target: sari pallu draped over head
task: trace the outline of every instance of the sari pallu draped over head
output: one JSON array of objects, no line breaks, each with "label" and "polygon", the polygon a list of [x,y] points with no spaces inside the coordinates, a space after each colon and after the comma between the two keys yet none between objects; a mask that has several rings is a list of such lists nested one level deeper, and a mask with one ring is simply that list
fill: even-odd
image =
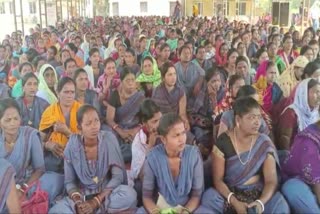
[{"label": "sari pallu draped over head", "polygon": [[[261,169],[266,158],[269,153],[274,157],[278,167],[279,167],[279,161],[276,149],[272,143],[271,139],[267,135],[263,134],[259,134],[259,136],[256,141],[252,148],[250,156],[250,160],[244,165],[240,162],[238,155],[234,155],[226,160],[226,166],[225,175],[224,179],[228,187],[233,188],[237,188],[242,187],[245,183],[247,181],[252,177],[256,175]],[[246,160],[250,152],[249,151],[239,154],[241,160]]]},{"label": "sari pallu draped over head", "polygon": [[140,105],[145,98],[143,92],[139,91],[134,94],[127,100],[125,104],[124,104],[120,107],[116,108],[115,117],[115,122],[120,125],[121,128],[129,128],[127,129],[133,128],[139,124],[139,120],[136,116],[139,110],[140,106]]},{"label": "sari pallu draped over head", "polygon": [[303,131],[307,126],[316,122],[320,119],[319,112],[319,106],[313,109],[311,109],[308,103],[308,85],[311,78],[310,78],[303,80],[297,87],[294,99],[293,104],[292,104],[286,108],[283,112],[288,108],[292,108],[297,116],[298,121],[299,131]]},{"label": "sari pallu draped over head", "polygon": [[163,114],[172,112],[177,113],[179,113],[179,105],[180,99],[184,96],[185,92],[184,91],[181,87],[176,84],[173,90],[169,92],[166,87],[164,83],[162,83],[153,91],[152,98],[152,99],[160,109],[160,110]]},{"label": "sari pallu draped over head", "polygon": [[[186,145],[184,149],[181,154],[181,160],[180,171],[178,176],[175,181],[172,176],[167,157],[165,148],[163,144],[160,144],[153,149],[147,156],[146,160],[148,163],[153,173],[156,178],[158,190],[160,194],[164,197],[167,203],[173,207],[179,205],[184,205],[189,200],[190,194],[194,191],[199,193],[199,197],[201,196],[203,189],[203,185],[198,189],[193,189],[194,181],[195,166],[197,166],[197,162],[200,155],[198,148],[194,146]],[[198,176],[201,178],[201,175]]]},{"label": "sari pallu draped over head", "polygon": [[[46,82],[44,77],[44,73],[46,70],[46,69],[50,68],[54,71],[55,75],[55,81],[56,85],[58,83],[58,79],[56,71],[51,65],[47,64],[46,64],[41,67],[38,77],[39,81],[39,86],[38,91],[40,91],[44,92],[47,100],[48,100],[49,104],[52,104],[58,101],[57,97],[56,96],[48,86]],[[56,88],[56,87],[57,86],[53,87]]]},{"label": "sari pallu draped over head", "polygon": [[278,85],[276,83],[268,84],[267,79],[267,69],[269,62],[270,61],[263,61],[258,68],[255,78],[255,82],[257,82],[252,86],[256,89],[260,99],[259,101],[262,105],[263,110],[269,113],[271,112],[273,104],[278,102],[282,96],[282,92]]},{"label": "sari pallu draped over head", "polygon": [[[44,131],[48,129],[53,128],[53,125],[57,122],[59,122],[66,123],[66,119],[62,112],[60,105],[60,103],[56,103],[51,105],[43,112],[43,114],[40,122],[39,129],[40,131]],[[70,118],[70,123],[68,126],[72,133],[78,133],[77,122],[76,115],[78,110],[81,106],[80,102],[74,101],[71,108],[69,116]],[[53,131],[50,135],[49,140],[55,143],[57,143],[63,147],[65,147],[68,141],[68,137],[58,132]]]},{"label": "sari pallu draped over head", "polygon": [[5,213],[6,206],[6,202],[11,188],[11,183],[14,179],[15,173],[15,171],[11,164],[9,162],[2,158],[0,158],[0,201],[0,213]]},{"label": "sari pallu draped over head", "polygon": [[318,124],[312,124],[310,125],[296,136],[293,144],[291,147],[290,153],[284,161],[282,167],[283,176],[286,180],[289,178],[296,177],[302,180],[306,183],[310,185],[320,184],[320,158],[319,154],[320,150],[320,134],[319,121]]},{"label": "sari pallu draped over head", "polygon": [[[0,158],[4,158],[11,163],[14,168],[16,172],[16,176],[15,177],[16,183],[21,183],[25,181],[30,165],[32,165],[32,170],[41,169],[44,173],[45,169],[43,155],[44,154],[34,154],[32,147],[37,146],[41,147],[41,145],[35,145],[40,143],[40,137],[39,132],[35,129],[30,127],[24,126],[19,128],[18,133],[18,137],[15,145],[13,150],[8,154],[5,147],[5,141],[4,136],[2,130],[0,133]],[[33,164],[36,163],[36,165]]]},{"label": "sari pallu draped over head", "polygon": [[157,87],[161,82],[161,73],[157,65],[156,59],[152,58],[153,62],[153,74],[151,75],[145,75],[142,69],[141,75],[140,73],[136,79],[137,82],[142,83],[152,83],[153,87]]},{"label": "sari pallu draped over head", "polygon": [[[90,166],[87,161],[84,145],[84,140],[82,135],[76,134],[71,136],[69,141],[64,152],[65,158],[65,162],[72,165],[76,177],[78,177],[79,184],[82,189],[94,192],[97,191],[102,191],[107,187],[108,183],[112,178],[108,175],[111,171],[112,167],[118,167],[123,170],[124,179],[118,183],[120,184],[126,184],[126,174],[124,164],[118,143],[116,137],[110,132],[101,131],[98,135],[98,149],[97,147],[98,155],[97,164],[95,172],[90,171]],[[73,186],[66,183],[66,187],[67,191],[71,190]],[[97,180],[92,178],[97,177]],[[67,176],[65,180],[68,180]]]}]

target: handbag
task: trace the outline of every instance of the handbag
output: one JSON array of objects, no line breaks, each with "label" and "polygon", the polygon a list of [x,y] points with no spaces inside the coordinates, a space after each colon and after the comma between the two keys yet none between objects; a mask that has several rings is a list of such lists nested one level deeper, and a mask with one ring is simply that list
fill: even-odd
[{"label": "handbag", "polygon": [[[38,181],[36,181],[36,182],[29,186],[24,193],[23,197],[22,198],[22,202],[21,209],[23,214],[33,214],[37,213],[41,214],[44,213],[48,213],[49,203],[48,193],[47,192],[42,190],[40,186],[40,182]],[[34,185],[36,185],[36,189],[33,193],[30,198],[27,198],[27,194]]]}]

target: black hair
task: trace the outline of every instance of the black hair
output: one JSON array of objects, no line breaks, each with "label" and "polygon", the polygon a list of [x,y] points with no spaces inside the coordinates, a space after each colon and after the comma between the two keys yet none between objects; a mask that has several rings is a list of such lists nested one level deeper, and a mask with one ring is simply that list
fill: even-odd
[{"label": "black hair", "polygon": [[240,75],[236,74],[231,76],[230,75],[229,82],[229,86],[228,84],[229,88],[230,90],[231,88],[236,82],[236,81],[241,80],[243,80],[243,77]]},{"label": "black hair", "polygon": [[22,86],[25,86],[26,83],[29,79],[34,78],[36,79],[39,84],[39,81],[36,75],[32,72],[30,73],[28,73],[22,77]]},{"label": "black hair", "polygon": [[20,109],[18,104],[15,99],[9,98],[4,98],[6,99],[1,99],[0,102],[0,118],[1,120],[4,115],[5,111],[10,108],[13,108],[17,110],[20,116],[21,116],[20,111]]},{"label": "black hair", "polygon": [[236,65],[241,62],[244,61],[248,66],[249,64],[248,59],[244,56],[238,56],[236,60]]},{"label": "black hair", "polygon": [[267,52],[267,49],[263,48],[261,48],[256,52],[255,57],[257,59],[259,59],[264,52]]},{"label": "black hair", "polygon": [[186,49],[190,50],[191,54],[192,52],[192,50],[188,47],[186,43],[179,49],[179,56],[180,56],[183,50]]},{"label": "black hair", "polygon": [[309,42],[308,46],[309,44],[310,46],[314,45],[318,45],[319,47],[319,44],[317,40],[313,39]]},{"label": "black hair", "polygon": [[33,69],[33,65],[32,64],[28,62],[25,62],[19,65],[19,72],[21,75],[21,72],[24,66],[30,66],[31,68],[32,69]]},{"label": "black hair", "polygon": [[58,52],[58,50],[55,46],[51,46],[47,49],[49,49],[53,50],[54,54],[54,56],[56,56]]},{"label": "black hair", "polygon": [[129,53],[134,57],[136,56],[136,54],[134,50],[135,49],[129,48],[128,49],[127,47],[126,52]]},{"label": "black hair", "polygon": [[229,61],[229,57],[234,53],[238,53],[238,51],[234,48],[232,48],[228,50],[227,54],[227,58]]},{"label": "black hair", "polygon": [[165,62],[160,68],[161,75],[162,79],[164,78],[170,67],[171,69],[171,67],[175,68],[174,64],[173,63],[169,61],[170,62]]},{"label": "black hair", "polygon": [[220,74],[218,67],[214,66],[210,68],[206,71],[205,78],[205,79],[208,83],[212,78],[213,77],[217,75],[221,75]]},{"label": "black hair", "polygon": [[159,49],[161,53],[165,48],[169,48],[170,50],[170,46],[166,43],[163,43],[160,47]]},{"label": "black hair", "polygon": [[40,56],[38,56],[34,58],[32,62],[33,65],[35,69],[37,68],[40,61],[46,61],[46,59]]},{"label": "black hair", "polygon": [[58,82],[57,88],[57,92],[60,93],[65,85],[68,83],[72,83],[75,87],[76,86],[75,82],[72,78],[68,77],[62,77]]},{"label": "black hair", "polygon": [[308,81],[308,91],[315,86],[319,84],[320,84],[317,80],[313,79],[310,79],[309,83]]},{"label": "black hair", "polygon": [[97,110],[94,106],[87,104],[85,104],[81,106],[78,110],[76,116],[78,126],[80,127],[81,122],[82,124],[84,114],[90,111],[93,111],[97,113],[97,114],[99,118],[99,114]]},{"label": "black hair", "polygon": [[257,94],[257,92],[255,88],[253,86],[249,85],[245,85],[241,87],[237,93],[236,98],[237,99],[245,97],[247,97]]},{"label": "black hair", "polygon": [[160,110],[160,109],[152,99],[145,99],[140,105],[139,111],[137,115],[140,121],[140,123],[146,122],[151,119],[152,119],[155,114],[161,111]]},{"label": "black hair", "polygon": [[312,62],[309,62],[306,66],[303,71],[302,77],[300,78],[305,79],[307,79],[305,78],[311,77],[316,70],[320,69],[320,62],[317,60],[316,60]]},{"label": "black hair", "polygon": [[130,74],[134,75],[135,76],[134,72],[128,67],[126,65],[123,69],[123,70],[120,75],[120,80],[123,81],[127,75],[128,76]]},{"label": "black hair", "polygon": [[304,55],[308,50],[312,50],[313,54],[314,53],[313,48],[311,46],[307,45],[305,46],[303,46],[300,51],[300,55]]},{"label": "black hair", "polygon": [[76,81],[77,77],[82,73],[88,74],[87,73],[83,68],[79,68],[77,69],[76,69],[73,76],[73,80]]},{"label": "black hair", "polygon": [[73,62],[77,65],[75,60],[72,58],[68,58],[64,63],[64,67],[66,70],[67,67],[67,65],[69,62]]},{"label": "black hair", "polygon": [[236,99],[234,104],[233,105],[234,114],[235,116],[239,116],[241,117],[248,113],[253,109],[260,109],[260,105],[259,104],[254,98],[250,97],[242,97],[244,98]]},{"label": "black hair", "polygon": [[198,51],[201,49],[205,49],[205,47],[201,45],[202,46],[199,46],[196,50],[196,54],[198,54]]},{"label": "black hair", "polygon": [[145,56],[147,57],[143,58],[142,63],[143,66],[143,63],[147,60],[151,61],[152,64],[154,64],[153,58],[150,56]]},{"label": "black hair", "polygon": [[71,49],[69,50],[73,51],[76,55],[78,51],[78,49],[75,45],[75,44],[72,43],[68,43],[67,46]]},{"label": "black hair", "polygon": [[164,136],[166,136],[169,132],[169,131],[172,127],[173,126],[179,123],[183,123],[183,121],[181,117],[176,113],[168,113],[164,115],[163,115],[160,120],[158,130],[159,135]]}]

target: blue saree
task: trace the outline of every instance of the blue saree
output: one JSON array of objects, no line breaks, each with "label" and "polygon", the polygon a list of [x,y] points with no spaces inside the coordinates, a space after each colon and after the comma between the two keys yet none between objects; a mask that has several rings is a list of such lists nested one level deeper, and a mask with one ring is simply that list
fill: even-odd
[{"label": "blue saree", "polygon": [[18,104],[20,109],[20,113],[22,117],[22,125],[25,126],[29,126],[34,128],[38,130],[42,114],[49,105],[49,103],[43,99],[39,97],[36,96],[33,103],[32,108],[28,109],[24,102],[24,98],[22,97],[21,97],[16,100]]},{"label": "blue saree", "polygon": [[[109,132],[101,131],[98,136],[98,160],[87,160],[82,136],[77,134],[71,136],[71,137],[64,152],[65,158],[64,164],[65,178],[65,186],[68,193],[75,191],[79,191],[83,196],[87,195],[98,194],[107,189],[111,189],[112,191],[111,195],[103,202],[97,213],[107,213],[119,212],[131,209],[135,209],[136,205],[136,193],[133,189],[126,185],[127,179],[123,161],[117,139],[113,134]],[[57,203],[48,213],[75,213],[74,206],[74,202],[67,196]]]},{"label": "blue saree", "polygon": [[[259,174],[263,166],[265,160],[270,153],[274,157],[276,162],[279,170],[279,160],[277,154],[276,149],[267,135],[263,134],[260,134],[257,140],[252,149],[252,157],[246,165],[242,165],[237,155],[235,155],[225,160],[225,173],[224,182],[232,192],[251,192],[246,200],[247,203],[251,203],[260,197],[263,189],[263,181],[261,180],[255,184],[249,185],[245,185],[245,182],[254,176]],[[226,204],[226,200],[219,192],[212,188],[209,188],[204,194],[202,200],[203,205],[216,213],[222,213],[225,208]],[[280,192],[276,192],[272,197],[265,205],[265,213],[289,213],[289,208],[287,203],[283,197]],[[240,154],[240,158],[244,161],[248,156],[249,151]]]},{"label": "blue saree", "polygon": [[41,187],[44,191],[48,192],[50,201],[51,202],[62,192],[63,188],[63,176],[52,172],[45,173],[45,168],[43,152],[39,132],[31,127],[20,127],[18,137],[13,149],[11,152],[7,152],[5,145],[5,140],[2,131],[0,133],[0,158],[4,158],[11,163],[14,168],[16,172],[15,180],[17,184],[21,184],[26,183],[29,179],[34,170],[40,170],[44,173],[39,179]]},{"label": "blue saree", "polygon": [[0,213],[5,213],[7,212],[6,208],[6,204],[7,198],[9,194],[11,186],[11,184],[13,181],[15,175],[15,171],[11,164],[7,161],[4,159],[0,158],[0,201]]}]

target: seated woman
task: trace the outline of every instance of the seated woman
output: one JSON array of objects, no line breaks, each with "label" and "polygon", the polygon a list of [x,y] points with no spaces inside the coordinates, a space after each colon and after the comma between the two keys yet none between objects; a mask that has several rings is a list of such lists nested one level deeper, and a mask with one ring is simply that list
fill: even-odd
[{"label": "seated woman", "polygon": [[293,62],[290,66],[289,68],[288,68],[281,74],[277,80],[277,83],[283,92],[283,97],[288,97],[293,90],[302,79],[303,70],[307,65],[309,61],[308,60],[305,56],[298,56]]},{"label": "seated woman", "polygon": [[320,213],[320,208],[319,204],[320,198],[319,186],[320,182],[320,174],[319,167],[320,161],[319,157],[320,129],[320,121],[310,125],[296,136],[290,150],[290,154],[284,162],[282,166],[282,170],[284,179],[287,180],[282,186],[282,192],[287,200],[291,208],[293,213]]},{"label": "seated woman", "polygon": [[[21,200],[22,191],[30,185],[32,185],[39,180],[41,185],[41,188],[49,194],[49,203],[53,201],[57,195],[61,193],[63,189],[63,176],[56,173],[50,172],[45,173],[45,166],[43,152],[39,132],[31,127],[21,126],[21,118],[19,106],[15,100],[8,98],[0,101],[0,107],[0,158],[4,158],[12,164],[16,172],[15,180],[20,186],[19,190]],[[35,191],[35,188],[30,191]]]},{"label": "seated woman", "polygon": [[104,67],[102,63],[100,63],[100,52],[98,48],[91,48],[89,52],[89,64],[84,67],[88,75],[88,78],[90,83],[90,87],[94,89],[97,87],[98,78],[104,73]]},{"label": "seated woman", "polygon": [[74,134],[78,132],[78,127],[76,118],[76,114],[81,105],[79,102],[75,101],[75,83],[71,78],[67,77],[63,77],[58,83],[57,90],[59,101],[51,105],[46,109],[42,115],[39,127],[39,129],[43,136],[44,147],[45,151],[45,159],[46,169],[52,171],[63,173],[63,151],[66,145],[71,134]]},{"label": "seated woman", "polygon": [[[235,125],[234,116],[234,110],[230,110],[223,113],[221,119],[219,127],[218,137],[225,132],[233,129]],[[245,97],[251,97],[255,99],[257,102],[259,99],[259,97],[256,91],[253,87],[249,85],[245,85],[240,88],[237,94],[236,100],[241,99]],[[261,125],[259,128],[259,133],[263,133],[264,134],[269,135],[272,128],[271,120],[269,116],[261,109],[261,114],[262,116],[261,121]]]},{"label": "seated woman", "polygon": [[134,49],[130,48],[127,48],[124,55],[124,61],[122,65],[118,65],[117,69],[117,73],[121,74],[123,71],[125,67],[129,67],[133,72],[136,76],[139,73],[141,68],[140,67],[136,62],[136,54]]},{"label": "seated woman", "polygon": [[152,98],[156,104],[160,109],[161,113],[164,114],[172,112],[179,114],[181,118],[185,121],[186,129],[190,129],[189,121],[188,120],[186,111],[187,99],[184,91],[177,83],[177,75],[175,67],[172,63],[166,61],[161,68],[162,83],[153,91]]},{"label": "seated woman", "polygon": [[269,60],[267,61],[262,62],[258,68],[255,78],[255,82],[253,86],[255,87],[260,97],[260,103],[262,103],[262,107],[265,112],[271,115],[272,115],[273,106],[279,103],[283,96],[283,93],[281,89],[275,81],[275,80],[277,76],[277,68],[274,62]]},{"label": "seated woman", "polygon": [[18,193],[16,190],[16,185],[14,177],[15,177],[15,170],[9,162],[2,158],[0,158],[0,166],[1,164],[0,173],[0,188],[2,195],[1,193],[0,202],[0,213],[21,213],[21,207],[19,206],[19,202]]},{"label": "seated woman", "polygon": [[276,136],[277,140],[276,144],[278,149],[285,150],[290,150],[290,147],[297,133],[303,131],[307,126],[312,124],[319,120],[319,111],[320,99],[319,95],[320,91],[320,83],[316,80],[308,78],[302,81],[297,87],[295,93],[294,102],[285,109],[280,116]]},{"label": "seated woman", "polygon": [[176,113],[168,113],[161,118],[158,129],[158,132],[163,143],[158,145],[149,152],[146,159],[144,167],[143,188],[143,203],[144,207],[139,209],[137,213],[150,213],[155,214],[168,209],[174,210],[177,213],[211,213],[202,206],[199,207],[202,193],[204,188],[203,165],[201,155],[197,147],[186,144],[186,132],[183,120]]},{"label": "seated woman", "polygon": [[88,104],[93,106],[98,110],[99,114],[100,116],[101,114],[101,108],[100,103],[98,99],[98,95],[95,91],[88,88],[89,84],[88,75],[86,71],[82,68],[80,68],[75,71],[73,79],[75,81],[76,85],[76,99],[79,103],[84,104]]},{"label": "seated woman", "polygon": [[38,90],[38,79],[34,73],[28,73],[22,78],[23,96],[19,98],[16,100],[19,106],[21,112],[20,113],[22,121],[22,125],[25,126],[29,126],[38,129],[40,123],[41,117],[46,108],[49,106],[48,102],[41,98],[36,96],[36,94]]},{"label": "seated woman", "polygon": [[212,167],[213,183],[215,189],[211,188],[205,192],[202,198],[203,202],[202,204],[215,213],[227,213],[232,212],[243,213],[247,213],[248,209],[255,209],[255,213],[289,213],[289,208],[283,196],[277,191],[278,185],[277,170],[277,166],[279,166],[277,152],[273,144],[267,135],[258,133],[261,122],[261,115],[260,106],[256,100],[251,97],[247,97],[235,101],[234,108],[235,120],[236,124],[235,128],[220,135],[213,149],[212,156]]},{"label": "seated woman", "polygon": [[32,64],[28,62],[25,62],[19,65],[19,76],[20,78],[14,85],[11,92],[11,95],[13,98],[17,98],[23,95],[22,82],[21,77],[22,79],[24,75],[28,73],[32,73],[33,72],[33,68]]},{"label": "seated woman", "polygon": [[215,108],[217,104],[219,98],[223,92],[222,87],[222,83],[220,73],[216,68],[212,68],[214,69],[209,69],[205,76],[205,80],[202,85],[200,92],[196,98],[193,106],[191,111],[188,116],[191,124],[191,132],[194,134],[202,155],[206,159],[209,155],[212,148],[214,142],[213,135],[213,126],[212,115]]},{"label": "seated woman", "polygon": [[47,101],[49,104],[53,104],[57,102],[58,100],[57,94],[55,90],[57,83],[58,83],[57,74],[54,68],[51,65],[47,64],[46,64],[41,67],[38,77],[39,79],[39,86],[37,94],[37,96]]},{"label": "seated woman", "polygon": [[151,56],[148,56],[144,58],[142,62],[142,69],[141,73],[137,76],[136,80],[138,84],[139,84],[141,89],[145,92],[145,96],[147,97],[151,97],[154,89],[155,88],[161,83],[161,74],[158,68],[157,63]]},{"label": "seated woman", "polygon": [[126,175],[123,161],[117,138],[110,132],[99,131],[101,124],[97,110],[93,106],[85,105],[78,110],[77,117],[77,122],[82,135],[78,134],[72,135],[64,152],[64,158],[65,186],[68,196],[67,196],[50,209],[49,213],[124,213],[130,211],[135,210],[136,206],[136,193],[133,189],[126,185]]},{"label": "seated woman", "polygon": [[108,126],[111,127],[118,137],[120,147],[125,163],[131,162],[132,155],[131,152],[131,143],[136,134],[140,128],[138,119],[136,118],[136,114],[138,113],[140,105],[145,98],[143,92],[137,91],[136,85],[135,76],[132,71],[127,68],[121,73],[120,80],[121,78],[121,87],[120,87],[112,92],[107,106],[107,114],[106,118]]}]

